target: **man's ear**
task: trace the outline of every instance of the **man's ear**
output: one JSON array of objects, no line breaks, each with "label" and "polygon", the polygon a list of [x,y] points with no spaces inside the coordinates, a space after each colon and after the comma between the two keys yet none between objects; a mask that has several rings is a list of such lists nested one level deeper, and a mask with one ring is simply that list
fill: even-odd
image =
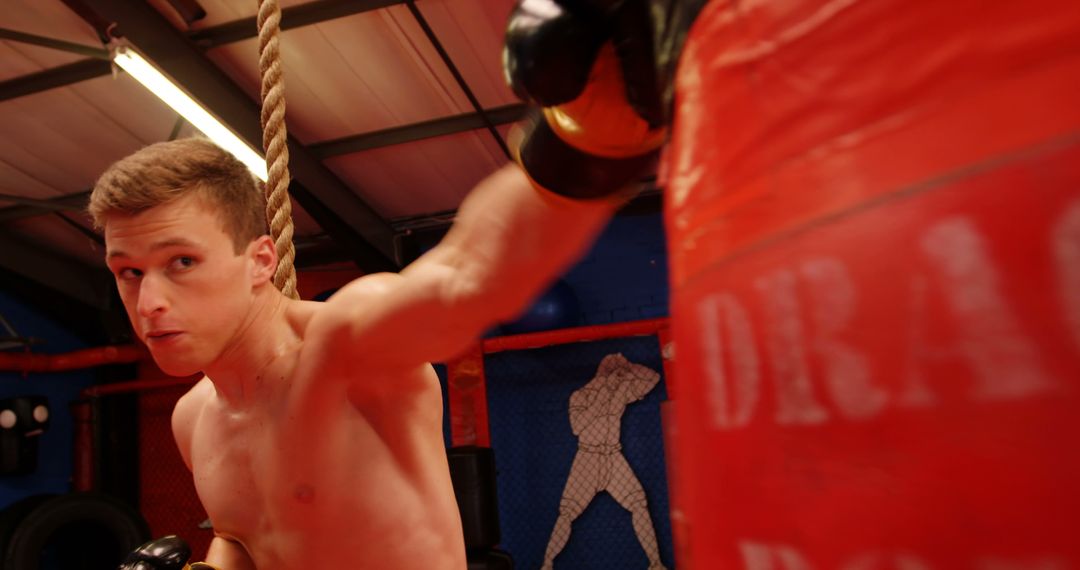
[{"label": "man's ear", "polygon": [[266,282],[272,282],[277,268],[278,259],[275,246],[271,237],[266,234],[257,238],[250,243],[248,248],[249,256],[252,262],[252,277],[255,285],[260,285]]}]

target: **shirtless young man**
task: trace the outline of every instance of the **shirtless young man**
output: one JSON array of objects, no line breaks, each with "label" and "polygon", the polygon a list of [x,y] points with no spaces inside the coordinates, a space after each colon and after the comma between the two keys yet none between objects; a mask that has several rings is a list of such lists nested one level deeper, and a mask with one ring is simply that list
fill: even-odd
[{"label": "shirtless young man", "polygon": [[216,530],[206,562],[227,570],[324,568],[463,569],[464,543],[443,445],[439,383],[429,362],[452,357],[498,320],[511,318],[580,252],[613,211],[613,201],[576,202],[543,198],[517,166],[505,167],[480,184],[463,204],[457,222],[442,243],[399,274],[375,274],[353,281],[324,303],[289,300],[271,284],[277,261],[272,241],[264,232],[261,194],[244,166],[208,141],[190,139],[152,145],[113,165],[98,181],[89,208],[105,234],[107,261],[135,331],[162,370],[173,375],[207,375],[175,407],[173,428],[181,453],[193,472],[198,493]]}]

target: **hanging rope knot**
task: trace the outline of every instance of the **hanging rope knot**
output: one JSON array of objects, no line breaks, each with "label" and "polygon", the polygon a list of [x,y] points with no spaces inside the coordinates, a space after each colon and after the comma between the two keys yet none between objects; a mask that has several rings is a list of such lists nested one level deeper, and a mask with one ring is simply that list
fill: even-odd
[{"label": "hanging rope knot", "polygon": [[259,38],[259,59],[262,81],[261,85],[263,144],[267,164],[268,178],[265,187],[267,206],[267,220],[278,255],[278,264],[273,283],[286,295],[294,299],[299,298],[296,288],[296,276],[294,264],[295,250],[293,243],[294,232],[288,188],[290,180],[288,168],[289,157],[285,121],[285,107],[284,86],[279,45],[281,10],[277,0],[259,0],[257,23]]}]

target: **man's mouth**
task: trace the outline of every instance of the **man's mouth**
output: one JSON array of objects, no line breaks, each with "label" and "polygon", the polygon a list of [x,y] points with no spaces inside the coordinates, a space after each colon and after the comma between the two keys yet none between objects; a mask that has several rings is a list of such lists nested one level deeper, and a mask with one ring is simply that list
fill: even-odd
[{"label": "man's mouth", "polygon": [[181,334],[181,331],[163,330],[158,331],[149,331],[146,336],[146,341],[148,344],[153,343],[164,343],[173,340]]}]

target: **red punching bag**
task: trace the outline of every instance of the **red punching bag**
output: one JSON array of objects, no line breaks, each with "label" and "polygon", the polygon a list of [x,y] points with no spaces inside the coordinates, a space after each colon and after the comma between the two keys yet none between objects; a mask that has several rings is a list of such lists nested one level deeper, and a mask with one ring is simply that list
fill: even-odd
[{"label": "red punching bag", "polygon": [[666,194],[679,392],[673,467],[679,567],[699,569],[798,570],[1055,570],[1080,567],[1080,126],[1080,10],[1073,0],[911,2],[898,0],[713,0],[695,22],[680,60]]}]

